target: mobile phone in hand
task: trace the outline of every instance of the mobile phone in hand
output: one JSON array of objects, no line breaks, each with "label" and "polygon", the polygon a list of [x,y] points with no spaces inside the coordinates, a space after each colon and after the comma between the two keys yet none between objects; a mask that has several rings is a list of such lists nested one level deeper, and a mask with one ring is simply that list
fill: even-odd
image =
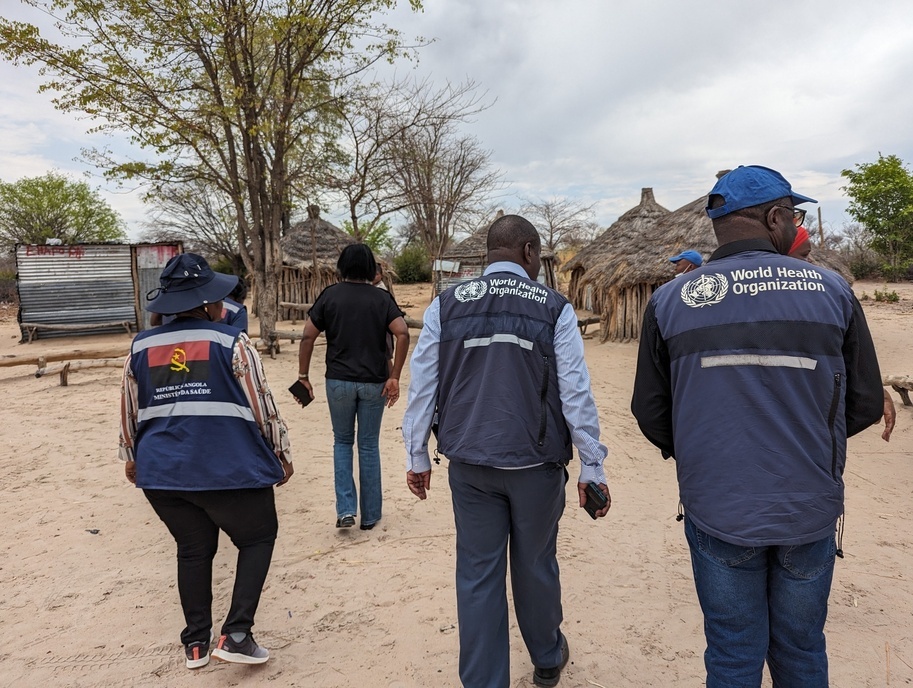
[{"label": "mobile phone in hand", "polygon": [[289,387],[289,391],[294,395],[303,408],[305,407],[313,401],[307,388],[299,379],[293,385]]},{"label": "mobile phone in hand", "polygon": [[584,508],[594,520],[597,519],[596,512],[604,508],[608,502],[607,498],[600,488],[596,483],[590,482],[585,487],[586,502],[585,500]]}]

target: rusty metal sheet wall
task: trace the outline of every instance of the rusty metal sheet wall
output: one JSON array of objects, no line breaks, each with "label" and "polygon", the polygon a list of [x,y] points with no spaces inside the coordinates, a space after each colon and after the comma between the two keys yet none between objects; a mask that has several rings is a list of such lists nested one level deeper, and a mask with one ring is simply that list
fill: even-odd
[{"label": "rusty metal sheet wall", "polygon": [[[20,305],[19,322],[47,324],[72,324],[126,321],[135,324],[136,318],[130,245],[91,244],[50,246],[34,245],[19,245],[16,250]],[[51,331],[39,330],[36,337],[41,338],[124,331],[123,326],[107,329],[90,328],[86,330]]]},{"label": "rusty metal sheet wall", "polygon": [[160,284],[159,276],[170,258],[182,252],[181,244],[145,244],[135,246],[136,272],[138,301],[141,315],[141,330],[150,329],[150,313],[144,309],[148,303],[147,294],[151,291],[158,288]]}]

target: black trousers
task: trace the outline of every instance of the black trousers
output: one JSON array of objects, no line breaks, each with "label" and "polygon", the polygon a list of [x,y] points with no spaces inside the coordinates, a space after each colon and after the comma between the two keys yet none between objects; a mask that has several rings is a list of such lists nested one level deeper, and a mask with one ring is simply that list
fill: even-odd
[{"label": "black trousers", "polygon": [[237,567],[231,605],[220,633],[250,632],[270,564],[278,527],[273,487],[254,489],[196,491],[144,490],[146,497],[177,543],[178,588],[186,624],[180,638],[184,644],[209,640],[212,623],[212,562],[218,548],[219,529],[223,530],[238,549]]}]

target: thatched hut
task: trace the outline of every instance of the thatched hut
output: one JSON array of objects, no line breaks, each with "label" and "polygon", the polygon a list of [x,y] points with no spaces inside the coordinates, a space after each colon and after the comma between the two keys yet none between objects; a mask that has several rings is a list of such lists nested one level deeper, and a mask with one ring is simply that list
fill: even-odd
[{"label": "thatched hut", "polygon": [[[283,255],[283,266],[279,284],[279,301],[303,304],[312,304],[323,289],[338,282],[336,267],[340,253],[345,246],[356,243],[353,237],[320,217],[320,207],[311,204],[308,208],[308,218],[292,226],[288,234],[281,239],[280,244]],[[300,312],[280,307],[279,319],[291,319],[300,316]],[[392,283],[388,270],[385,265],[383,283],[392,292]]]},{"label": "thatched hut", "polygon": [[710,220],[706,215],[706,195],[658,219],[642,233],[626,232],[612,241],[612,251],[603,255],[592,268],[594,275],[592,282],[594,302],[598,301],[601,307],[602,340],[625,341],[637,339],[641,330],[643,313],[652,294],[659,286],[673,278],[673,267],[668,258],[686,249],[697,250],[705,259],[718,247]]},{"label": "thatched hut", "polygon": [[[487,265],[487,237],[490,223],[478,229],[465,239],[451,246],[434,265],[434,277],[435,293],[440,293],[453,285],[481,275]],[[553,252],[543,248],[541,255],[542,265],[539,278],[549,287],[556,288],[556,258]],[[495,220],[504,215],[503,211],[498,210]]]},{"label": "thatched hut", "polygon": [[[659,219],[641,235],[632,235],[629,231],[610,243],[614,250],[601,256],[591,268],[595,276],[592,282],[594,306],[597,301],[601,307],[601,340],[626,341],[639,338],[644,312],[649,299],[657,288],[674,277],[673,267],[668,258],[685,250],[696,250],[706,260],[718,246],[712,223],[705,212],[709,195],[704,195]],[[813,248],[811,261],[850,277],[849,272],[835,252]],[[716,175],[722,176],[727,170]]]},{"label": "thatched hut", "polygon": [[601,275],[600,270],[613,256],[624,250],[627,244],[639,245],[656,222],[669,214],[669,210],[658,204],[655,200],[652,188],[642,188],[640,203],[624,213],[609,227],[575,255],[566,265],[562,267],[562,271],[570,273],[568,296],[575,308],[587,309],[598,315],[602,313],[606,293],[602,290],[594,290],[594,285]]},{"label": "thatched hut", "polygon": [[823,248],[813,243],[811,252],[808,258],[808,262],[828,269],[838,273],[850,284],[853,284],[854,278],[848,262],[843,254],[833,249],[827,248]]}]

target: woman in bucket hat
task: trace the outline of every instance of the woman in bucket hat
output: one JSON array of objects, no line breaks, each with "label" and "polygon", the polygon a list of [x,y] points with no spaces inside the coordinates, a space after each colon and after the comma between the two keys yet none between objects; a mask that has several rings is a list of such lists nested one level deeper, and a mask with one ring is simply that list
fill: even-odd
[{"label": "woman in bucket hat", "polygon": [[176,314],[174,321],[136,335],[124,368],[122,388],[120,450],[128,480],[140,488],[177,543],[178,587],[186,625],[181,634],[188,668],[197,669],[209,663],[212,634],[212,562],[218,547],[219,530],[225,531],[239,551],[231,606],[212,655],[227,662],[258,664],[268,661],[269,653],[255,642],[250,632],[270,563],[278,527],[273,487],[284,484],[293,474],[287,430],[267,385],[259,356],[246,334],[220,322],[223,300],[237,285],[237,277],[214,272],[203,257],[187,253],[171,258],[146,309],[154,313]]}]

